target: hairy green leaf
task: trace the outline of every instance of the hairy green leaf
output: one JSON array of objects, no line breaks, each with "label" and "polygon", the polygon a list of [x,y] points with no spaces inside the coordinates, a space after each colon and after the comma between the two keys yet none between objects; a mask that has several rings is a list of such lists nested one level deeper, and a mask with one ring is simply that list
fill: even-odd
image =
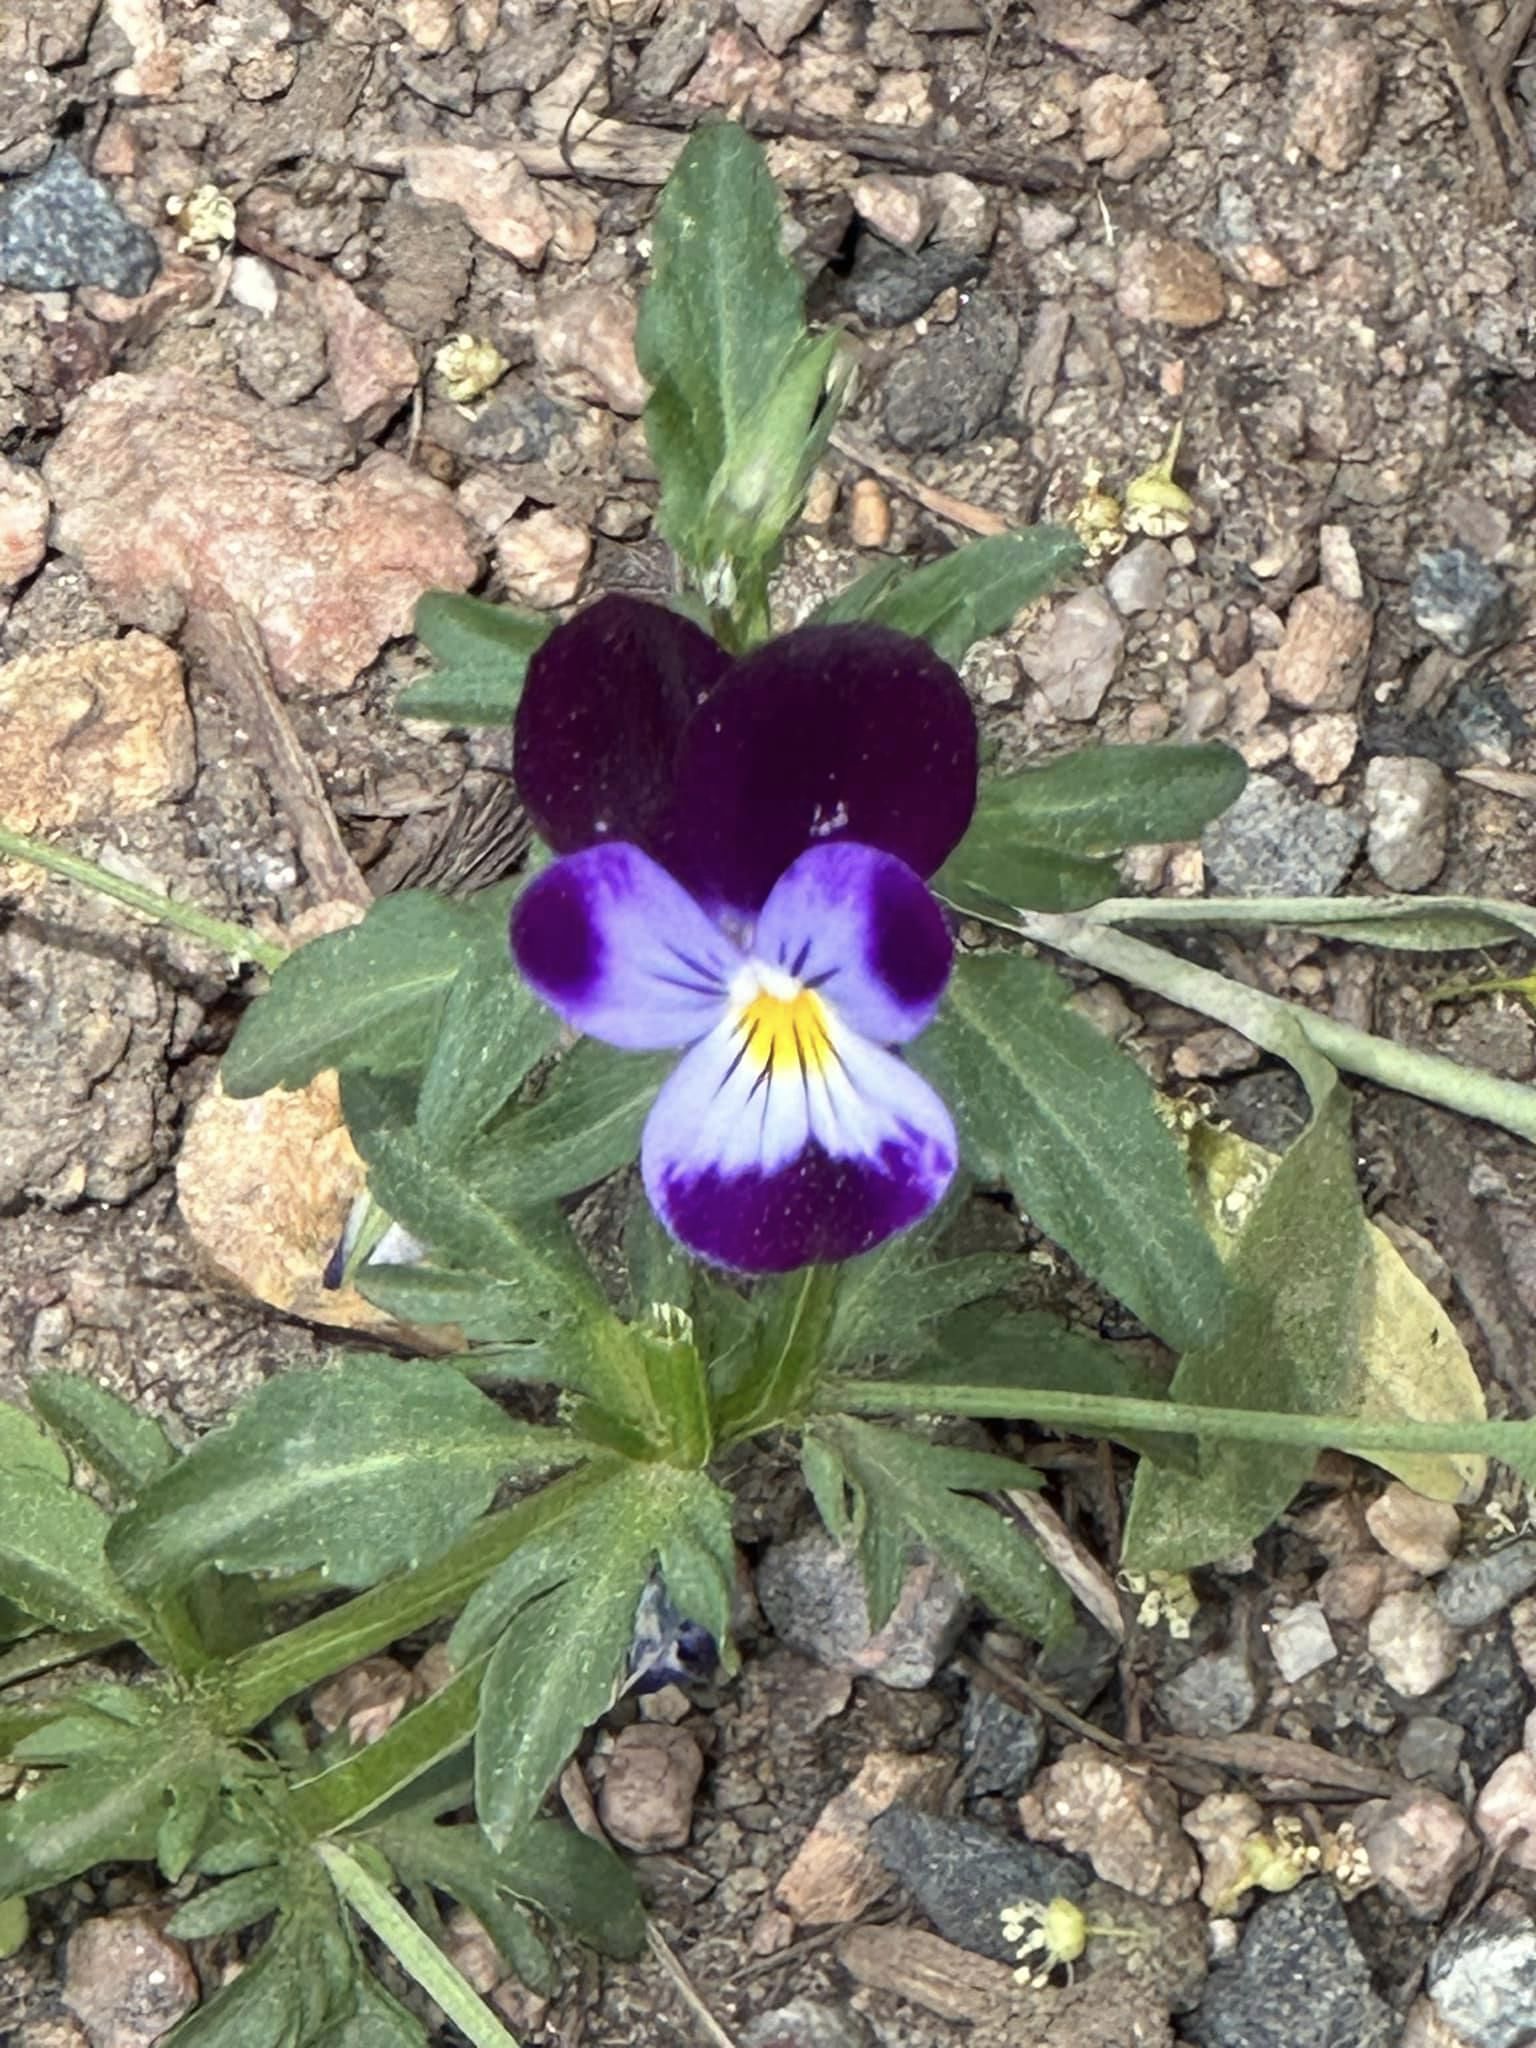
[{"label": "hairy green leaf", "polygon": [[358,1353],[318,1372],[288,1374],[261,1387],[226,1426],[207,1436],[115,1523],[109,1553],[129,1585],[151,1587],[180,1585],[208,1562],[224,1570],[297,1571],[318,1565],[339,1585],[367,1586],[399,1566],[413,1566],[442,1552],[487,1507],[503,1474],[551,1466],[581,1454],[575,1438],[514,1422],[457,1372],[441,1365]]},{"label": "hairy green leaf", "polygon": [[130,1500],[175,1462],[177,1454],[159,1422],[84,1374],[49,1369],[32,1376],[27,1394],[40,1415],[77,1455],[88,1460],[119,1501]]},{"label": "hairy green leaf", "polygon": [[3,1479],[3,1508],[0,1512],[0,1591],[28,1615],[64,1632],[84,1632],[120,1624],[129,1634],[141,1621],[134,1603],[108,1564],[103,1548],[111,1521],[99,1505],[38,1465],[13,1468]]},{"label": "hairy green leaf", "polygon": [[636,1055],[589,1039],[581,1041],[557,1063],[537,1102],[506,1115],[474,1151],[473,1167],[490,1200],[507,1207],[524,1208],[559,1197],[592,1184],[635,1161],[645,1120],[661,1083],[676,1062],[673,1054]]},{"label": "hairy green leaf", "polygon": [[426,1144],[437,1158],[452,1160],[477,1140],[489,1122],[503,1110],[537,1062],[554,1049],[560,1027],[555,1015],[514,972],[503,948],[492,953],[478,952],[462,964],[448,993],[417,1101],[416,1122]]},{"label": "hairy green leaf", "polygon": [[1067,1005],[1068,988],[1049,967],[1016,954],[965,957],[958,964],[938,1020],[912,1048],[911,1060],[935,1082],[955,1113],[967,1162],[980,1177],[1005,1182],[1032,1221],[1176,1350],[1213,1340],[1228,1313],[1228,1286],[1220,1259],[1195,1210],[1182,1153],[1156,1108],[1152,1087],[1139,1068]]},{"label": "hairy green leaf", "polygon": [[817,622],[872,621],[925,640],[945,659],[956,665],[975,642],[1003,630],[1018,612],[1045,594],[1081,563],[1084,550],[1075,535],[1065,527],[1042,525],[1018,532],[973,540],[921,568],[893,573],[883,564],[819,608],[813,616]]},{"label": "hairy green leaf", "polygon": [[278,1906],[283,1896],[283,1874],[279,1865],[269,1864],[236,1875],[216,1883],[179,1907],[166,1930],[180,1940],[204,1939],[239,1930],[270,1915]]},{"label": "hairy green leaf", "polygon": [[1021,1260],[1017,1253],[976,1253],[957,1258],[910,1262],[900,1257],[901,1237],[845,1266],[824,1358],[828,1369],[875,1359],[914,1360],[930,1356],[932,1326],[967,1305],[1003,1291],[1020,1278]]},{"label": "hairy green leaf", "polygon": [[438,670],[405,690],[395,706],[401,715],[472,727],[512,723],[530,659],[554,624],[548,617],[532,617],[465,595],[436,591],[424,594],[415,608],[414,631],[433,656]]}]

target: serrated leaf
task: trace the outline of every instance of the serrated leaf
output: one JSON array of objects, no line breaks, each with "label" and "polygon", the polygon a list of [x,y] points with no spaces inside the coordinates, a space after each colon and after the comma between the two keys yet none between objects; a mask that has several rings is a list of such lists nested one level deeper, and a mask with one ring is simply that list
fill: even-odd
[{"label": "serrated leaf", "polygon": [[660,1086],[676,1062],[675,1055],[627,1053],[589,1039],[581,1041],[557,1063],[537,1102],[509,1114],[475,1150],[473,1164],[489,1200],[519,1209],[552,1200],[597,1182],[636,1160],[643,1126]]},{"label": "serrated leaf", "polygon": [[24,1469],[35,1471],[67,1485],[71,1476],[69,1458],[60,1444],[40,1426],[35,1418],[10,1402],[0,1402],[0,1487],[4,1482],[4,1475]]},{"label": "serrated leaf", "polygon": [[111,1520],[95,1502],[74,1490],[49,1471],[34,1465],[11,1470],[4,1479],[4,1509],[0,1516],[0,1590],[30,1616],[65,1632],[85,1632],[119,1624],[129,1633],[142,1618],[108,1563],[103,1549]]},{"label": "serrated leaf", "polygon": [[285,1889],[281,1866],[270,1864],[222,1880],[181,1905],[168,1924],[167,1931],[181,1940],[204,1939],[239,1930],[268,1916],[279,1906]]},{"label": "serrated leaf", "polygon": [[290,1877],[278,1926],[244,1969],[165,2036],[166,2048],[339,2048],[366,1988],[353,1941],[339,1920],[328,1888],[296,1890]]},{"label": "serrated leaf", "polygon": [[187,1870],[216,1817],[220,1792],[217,1774],[209,1772],[180,1777],[172,1787],[170,1808],[162,1821],[156,1837],[156,1859],[167,1882],[175,1884]]},{"label": "serrated leaf", "polygon": [[[891,1531],[897,1529],[938,1556],[994,1614],[1030,1637],[1046,1642],[1056,1639],[1071,1622],[1071,1607],[1065,1588],[1034,1545],[970,1492],[1032,1483],[1036,1475],[1011,1460],[928,1442],[907,1432],[840,1416],[818,1418],[810,1433],[831,1444],[863,1497],[865,1526],[884,1524],[877,1564],[884,1580],[879,1605],[889,1598]],[[880,1626],[872,1599],[871,1626]]]},{"label": "serrated leaf", "polygon": [[1196,1215],[1182,1155],[1157,1110],[1151,1086],[1139,1068],[1067,1005],[1068,989],[1052,969],[1021,956],[997,954],[960,959],[938,1019],[911,1049],[911,1060],[937,1085],[956,1117],[967,1165],[982,1178],[1005,1182],[1032,1221],[1176,1350],[1212,1340],[1228,1313],[1228,1288],[1221,1261]]},{"label": "serrated leaf", "polygon": [[515,714],[529,660],[552,629],[550,618],[529,615],[460,594],[431,590],[418,601],[412,630],[432,654],[438,670],[404,690],[395,706],[400,715],[473,727],[511,724]]},{"label": "serrated leaf", "polygon": [[301,945],[273,974],[270,988],[247,1009],[220,1069],[224,1088],[235,1099],[258,1095],[273,1087],[298,1088],[323,1070],[357,1068],[378,1075],[417,1074],[425,1067],[449,990],[467,958],[488,944],[503,941],[510,889],[501,886],[463,904],[423,891],[408,891],[376,901],[359,924]]},{"label": "serrated leaf", "polygon": [[114,1524],[110,1553],[128,1584],[174,1587],[208,1563],[227,1571],[297,1571],[319,1566],[340,1585],[362,1586],[439,1554],[486,1509],[503,1474],[553,1465],[579,1455],[577,1442],[564,1433],[517,1424],[459,1374],[442,1366],[361,1353],[317,1372],[288,1374],[261,1387],[227,1425],[206,1437]]},{"label": "serrated leaf", "polygon": [[428,1146],[439,1159],[454,1159],[479,1138],[487,1125],[506,1107],[536,1064],[554,1048],[560,1031],[557,1017],[514,972],[504,950],[477,954],[463,962],[449,990],[417,1100],[416,1124]]},{"label": "serrated leaf", "polygon": [[84,1374],[47,1369],[32,1376],[27,1393],[36,1410],[78,1456],[88,1460],[120,1502],[129,1500],[174,1463],[177,1455],[159,1422]]},{"label": "serrated leaf", "polygon": [[1017,1253],[984,1253],[913,1263],[900,1262],[898,1249],[905,1240],[899,1238],[845,1266],[823,1362],[830,1369],[866,1360],[926,1358],[931,1351],[931,1327],[967,1305],[999,1293],[1019,1280],[1021,1261]]},{"label": "serrated leaf", "polygon": [[883,565],[812,614],[816,622],[872,621],[926,640],[943,658],[957,665],[974,642],[1003,630],[1021,609],[1037,600],[1083,562],[1083,548],[1074,534],[1065,527],[1041,525],[1018,532],[973,540],[921,568],[893,575]]}]

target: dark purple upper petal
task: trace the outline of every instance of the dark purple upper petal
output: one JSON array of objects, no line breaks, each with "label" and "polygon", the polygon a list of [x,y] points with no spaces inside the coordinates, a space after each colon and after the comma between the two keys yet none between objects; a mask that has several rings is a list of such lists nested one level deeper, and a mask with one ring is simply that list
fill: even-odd
[{"label": "dark purple upper petal", "polygon": [[730,657],[703,629],[663,606],[619,593],[603,597],[554,631],[532,656],[514,727],[514,772],[519,793],[537,831],[557,852],[572,853],[605,840],[627,840],[655,853],[661,821],[672,803],[677,746],[689,717],[730,665]]},{"label": "dark purple upper petal", "polygon": [[955,670],[915,638],[873,624],[803,627],[742,657],[689,722],[678,753],[674,811],[660,857],[703,901],[751,915],[761,907],[778,878],[807,847],[847,837],[894,855],[924,878],[936,871],[965,832],[974,807],[977,777],[977,724]]}]

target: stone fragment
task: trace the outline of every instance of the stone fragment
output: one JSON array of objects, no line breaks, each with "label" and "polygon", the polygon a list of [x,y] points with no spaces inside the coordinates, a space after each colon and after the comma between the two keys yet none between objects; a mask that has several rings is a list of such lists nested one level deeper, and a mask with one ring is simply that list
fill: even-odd
[{"label": "stone fragment", "polygon": [[1277,1616],[1269,1625],[1268,1638],[1270,1653],[1282,1678],[1289,1684],[1295,1684],[1336,1659],[1339,1653],[1326,1617],[1320,1605],[1313,1601],[1300,1604]]},{"label": "stone fragment", "polygon": [[321,1730],[330,1735],[345,1725],[348,1739],[355,1747],[367,1747],[381,1738],[399,1719],[417,1691],[416,1675],[396,1658],[379,1654],[359,1661],[317,1687],[310,1696],[309,1708]]},{"label": "stone fragment", "polygon": [[1441,2020],[1431,2000],[1425,1995],[1415,2000],[1405,2016],[1403,2032],[1397,2048],[1467,2048],[1465,2044]]},{"label": "stone fragment", "polygon": [[1521,1746],[1532,1702],[1506,1627],[1483,1628],[1472,1640],[1471,1650],[1433,1703],[1435,1711],[1461,1728],[1463,1760],[1475,1783],[1482,1783],[1498,1764]]},{"label": "stone fragment", "polygon": [[1474,1818],[1479,1831],[1507,1868],[1536,1874],[1536,1762],[1524,1750],[1505,1758],[1483,1785],[1475,1805]]},{"label": "stone fragment", "polygon": [[1268,775],[1252,775],[1238,800],[1201,837],[1206,863],[1220,892],[1241,895],[1330,895],[1337,890],[1353,866],[1365,829],[1347,814],[1301,797]]},{"label": "stone fragment", "polygon": [[954,172],[939,172],[926,180],[927,188],[939,210],[934,232],[935,239],[949,249],[980,259],[989,251],[996,236],[998,217],[996,203],[987,191],[962,175]]},{"label": "stone fragment", "polygon": [[1104,578],[1105,591],[1116,608],[1123,616],[1160,612],[1165,600],[1168,580],[1173,566],[1171,554],[1163,541],[1145,537],[1127,549],[1110,566]]},{"label": "stone fragment", "polygon": [[495,554],[510,603],[540,610],[557,608],[575,600],[592,554],[592,540],[586,529],[554,509],[541,509],[504,527],[495,542]]},{"label": "stone fragment", "polygon": [[1194,1737],[1226,1737],[1245,1727],[1258,1709],[1257,1689],[1243,1643],[1235,1640],[1223,1650],[1205,1653],[1157,1689],[1157,1706],[1171,1729],[1177,1734]]},{"label": "stone fragment", "polygon": [[867,2022],[856,2012],[844,2006],[836,2006],[800,1996],[785,2005],[757,2016],[737,2035],[742,2048],[873,2048],[874,2037]]},{"label": "stone fragment", "polygon": [[1096,716],[1117,674],[1125,643],[1125,630],[1117,611],[1101,591],[1087,590],[1067,598],[1031,628],[1019,650],[1019,663],[1059,719],[1084,722]]},{"label": "stone fragment", "polygon": [[1410,606],[1416,624],[1455,655],[1466,657],[1508,639],[1515,621],[1512,595],[1502,573],[1467,546],[1454,546],[1423,554],[1410,590]]},{"label": "stone fragment", "polygon": [[1478,1861],[1477,1843],[1459,1807],[1436,1791],[1416,1787],[1387,1801],[1361,1830],[1361,1840],[1369,1857],[1372,1872],[1385,1894],[1416,1919],[1436,1921],[1445,1913],[1456,1884]]},{"label": "stone fragment", "polygon": [[741,20],[754,31],[766,48],[776,56],[782,56],[792,42],[810,26],[821,12],[826,0],[738,0],[736,11]]},{"label": "stone fragment", "polygon": [[555,231],[555,220],[539,188],[513,148],[482,148],[456,143],[419,143],[406,146],[401,159],[411,191],[421,200],[455,205],[476,234],[529,270],[539,267]]},{"label": "stone fragment", "polygon": [[932,234],[940,209],[927,181],[884,173],[875,173],[856,179],[850,194],[859,217],[883,240],[905,250],[914,251]]},{"label": "stone fragment", "polygon": [[883,406],[885,427],[897,445],[908,452],[949,449],[975,438],[1002,412],[1019,355],[1018,315],[999,297],[978,291],[950,325],[938,325],[900,354],[886,377]]},{"label": "stone fragment", "polygon": [[1209,252],[1192,242],[1151,232],[1136,235],[1126,246],[1119,262],[1117,304],[1124,318],[1138,322],[1156,322],[1182,330],[1198,330],[1222,319],[1226,310],[1226,295],[1219,267]]},{"label": "stone fragment", "polygon": [[1297,594],[1288,611],[1285,634],[1272,664],[1269,680],[1271,694],[1285,704],[1307,711],[1341,711],[1353,708],[1364,679],[1372,634],[1372,616],[1369,610],[1341,599],[1332,589],[1319,584]]},{"label": "stone fragment", "polygon": [[1359,741],[1359,727],[1355,714],[1346,712],[1322,712],[1298,721],[1290,733],[1290,756],[1295,765],[1316,787],[1331,787],[1340,781],[1354,756]]},{"label": "stone fragment", "polygon": [[151,2048],[200,2000],[199,1982],[185,1948],[163,1932],[160,1916],[138,1908],[84,1921],[69,1937],[62,1995],[64,2003],[83,2022],[95,2048]]},{"label": "stone fragment", "polygon": [[1173,142],[1158,91],[1147,78],[1132,79],[1110,72],[1091,81],[1084,90],[1080,108],[1082,155],[1087,162],[1103,162],[1106,175],[1119,182],[1127,181],[1143,168],[1169,154]]},{"label": "stone fragment", "polygon": [[1366,1959],[1356,1942],[1337,1892],[1330,1881],[1316,1878],[1288,1893],[1262,1902],[1247,1920],[1234,1958],[1213,1968],[1198,2009],[1181,2021],[1182,2033],[1193,2048],[1300,2048],[1300,2044],[1333,2043],[1350,2048],[1397,2048],[1399,2019],[1375,1991]]},{"label": "stone fragment", "polygon": [[854,546],[868,549],[883,548],[889,541],[893,525],[890,504],[878,480],[866,477],[859,480],[852,489],[849,502],[849,534]]},{"label": "stone fragment", "polygon": [[1526,1919],[1506,1920],[1487,1910],[1453,1927],[1441,1937],[1430,1957],[1426,1980],[1429,1996],[1441,2020],[1454,2031],[1459,2048],[1527,2048],[1536,2034],[1536,1926]]},{"label": "stone fragment", "polygon": [[414,393],[420,372],[415,350],[404,333],[364,303],[345,281],[327,274],[315,281],[317,302],[325,328],[326,363],[330,379],[330,396],[340,418],[366,438],[381,430]]},{"label": "stone fragment", "polygon": [[388,11],[400,24],[417,48],[429,54],[438,54],[449,48],[453,40],[457,0],[389,0]]},{"label": "stone fragment", "polygon": [[169,372],[108,377],[87,390],[48,456],[44,473],[56,501],[55,545],[77,556],[119,615],[132,623],[169,596],[216,595],[247,611],[259,627],[279,689],[331,692],[348,688],[385,642],[409,631],[416,601],[429,588],[465,589],[479,572],[468,529],[446,488],[395,454],[379,453],[328,484],[281,469],[268,453],[274,420],[265,407],[188,374]]},{"label": "stone fragment", "polygon": [[238,325],[233,352],[241,379],[259,397],[274,407],[299,404],[317,389],[326,376],[326,328],[311,293],[290,283],[278,293],[272,315],[254,317]]},{"label": "stone fragment", "polygon": [[638,366],[635,349],[636,309],[633,299],[618,286],[586,284],[543,304],[534,323],[534,344],[540,362],[560,395],[605,405],[621,415],[638,418],[645,406],[650,389]]},{"label": "stone fragment", "polygon": [[1371,34],[1324,33],[1308,39],[1296,74],[1289,137],[1292,148],[1312,156],[1327,172],[1338,174],[1357,163],[1367,148],[1374,127],[1380,90],[1380,68]]},{"label": "stone fragment", "polygon": [[642,1854],[683,1847],[690,1837],[693,1804],[703,1772],[703,1757],[695,1738],[684,1728],[641,1722],[621,1730],[609,1754],[598,1800],[599,1813],[606,1829],[623,1847]]},{"label": "stone fragment", "polygon": [[1385,1551],[1422,1576],[1433,1576],[1449,1567],[1460,1544],[1461,1520],[1453,1504],[1427,1498],[1396,1480],[1366,1509],[1366,1522],[1375,1540]]},{"label": "stone fragment", "polygon": [[1088,1873],[1082,1864],[1034,1844],[1022,1842],[981,1824],[917,1811],[899,1803],[875,1820],[870,1830],[873,1847],[888,1871],[909,1889],[922,1912],[942,1936],[975,1953],[1003,1961],[1014,1960],[1015,1946],[1003,1936],[1002,1909],[1025,1898],[1044,1905],[1057,1895],[1079,1900],[1087,1889]]},{"label": "stone fragment", "polygon": [[1420,1589],[1387,1595],[1370,1620],[1367,1638],[1369,1650],[1387,1684],[1402,1697],[1417,1698],[1432,1692],[1449,1678],[1457,1662],[1457,1635],[1428,1590]]},{"label": "stone fragment", "polygon": [[1248,1071],[1257,1066],[1262,1056],[1258,1048],[1242,1034],[1229,1027],[1215,1026],[1191,1033],[1173,1052],[1171,1064],[1175,1073],[1184,1079],[1219,1078]]},{"label": "stone fragment", "polygon": [[13,590],[36,570],[44,559],[50,513],[49,495],[39,472],[0,456],[0,593]]},{"label": "stone fragment", "polygon": [[1364,581],[1352,537],[1347,527],[1337,524],[1323,524],[1318,533],[1319,571],[1322,582],[1344,601],[1356,604],[1363,602],[1365,592]]},{"label": "stone fragment", "polygon": [[1439,1715],[1416,1715],[1406,1722],[1398,1739],[1397,1750],[1398,1769],[1409,1780],[1427,1779],[1449,1795],[1459,1787],[1459,1767],[1465,1732],[1455,1723]]},{"label": "stone fragment", "polygon": [[1193,1896],[1200,1885],[1196,1855],[1180,1824],[1178,1802],[1169,1785],[1082,1742],[1070,1745],[1058,1761],[1044,1770],[1018,1804],[1025,1834],[1086,1854],[1099,1878],[1158,1903],[1173,1904]]},{"label": "stone fragment", "polygon": [[65,148],[57,147],[42,168],[0,184],[0,282],[29,291],[61,291],[84,285],[102,286],[125,297],[137,297],[148,289],[160,267],[159,248],[149,231],[124,217],[110,191]]},{"label": "stone fragment", "polygon": [[858,1917],[889,1888],[891,1878],[869,1840],[872,1823],[898,1801],[918,1809],[937,1806],[952,1773],[952,1766],[944,1758],[876,1750],[867,1757],[854,1780],[823,1808],[776,1890],[775,1897],[798,1921],[811,1924],[841,1924]]},{"label": "stone fragment", "polygon": [[976,253],[934,241],[912,254],[870,235],[860,235],[847,277],[841,282],[840,297],[868,328],[887,329],[918,319],[944,290],[973,281],[984,267]]},{"label": "stone fragment", "polygon": [[1400,892],[1427,888],[1439,874],[1445,862],[1449,830],[1450,784],[1443,770],[1435,762],[1419,756],[1376,755],[1367,763],[1364,788],[1369,820],[1367,855],[1373,872],[1386,887]]},{"label": "stone fragment", "polygon": [[896,1608],[881,1632],[870,1635],[863,1577],[856,1560],[821,1529],[770,1546],[757,1569],[757,1593],[769,1625],[785,1645],[825,1666],[873,1676],[896,1690],[916,1690],[928,1685],[951,1652],[965,1624],[970,1605],[960,1585],[930,1559],[920,1558],[909,1568]]},{"label": "stone fragment", "polygon": [[1139,79],[1157,68],[1159,57],[1148,37],[1128,20],[1118,18],[1125,10],[1093,0],[1033,0],[1036,29],[1044,39],[1095,67]]},{"label": "stone fragment", "polygon": [[993,1794],[1017,1797],[1031,1781],[1045,1752],[1046,1734],[1043,1718],[1033,1709],[1016,1708],[998,1694],[977,1688],[968,1695],[962,1725],[962,1737],[966,1759],[965,1784],[972,1797]]}]

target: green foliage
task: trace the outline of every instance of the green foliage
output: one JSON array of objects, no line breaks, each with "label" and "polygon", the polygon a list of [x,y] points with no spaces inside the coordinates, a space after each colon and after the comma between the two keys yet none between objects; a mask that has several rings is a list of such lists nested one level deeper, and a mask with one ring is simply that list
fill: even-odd
[{"label": "green foliage", "polygon": [[812,618],[816,623],[876,622],[925,640],[945,659],[957,665],[973,644],[1002,630],[1023,607],[1035,602],[1082,562],[1083,548],[1069,529],[1044,524],[1021,532],[973,540],[915,571],[883,563],[817,609]]},{"label": "green foliage", "polygon": [[28,1396],[37,1412],[74,1454],[84,1458],[99,1474],[118,1501],[130,1501],[174,1464],[177,1454],[160,1424],[113,1392],[81,1374],[52,1370],[36,1373],[28,1383]]},{"label": "green foliage", "polygon": [[955,1113],[968,1166],[981,1177],[1006,1184],[1031,1220],[1174,1348],[1184,1350],[1214,1339],[1227,1314],[1228,1290],[1220,1259],[1194,1209],[1182,1156],[1141,1070],[1068,1006],[1066,985],[1040,962],[1002,954],[960,959],[940,1018],[912,1050],[913,1061],[936,1083]]},{"label": "green foliage", "polygon": [[37,1463],[0,1469],[5,1511],[0,1517],[0,1593],[26,1616],[65,1632],[86,1632],[117,1627],[130,1634],[139,1617],[136,1605],[107,1562],[104,1546],[111,1519],[96,1503]]},{"label": "green foliage", "polygon": [[148,1490],[114,1526],[109,1550],[126,1583],[141,1588],[179,1587],[208,1562],[228,1571],[293,1572],[318,1565],[339,1585],[361,1586],[439,1553],[485,1509],[504,1474],[546,1468],[578,1455],[567,1435],[515,1423],[469,1382],[434,1365],[363,1354],[313,1373],[294,1373],[262,1386],[229,1424],[210,1435]]},{"label": "green foliage", "polygon": [[414,631],[435,659],[436,671],[404,691],[396,704],[401,715],[473,727],[511,724],[530,659],[550,631],[553,623],[548,617],[532,617],[474,598],[446,592],[427,592],[415,608]]}]

